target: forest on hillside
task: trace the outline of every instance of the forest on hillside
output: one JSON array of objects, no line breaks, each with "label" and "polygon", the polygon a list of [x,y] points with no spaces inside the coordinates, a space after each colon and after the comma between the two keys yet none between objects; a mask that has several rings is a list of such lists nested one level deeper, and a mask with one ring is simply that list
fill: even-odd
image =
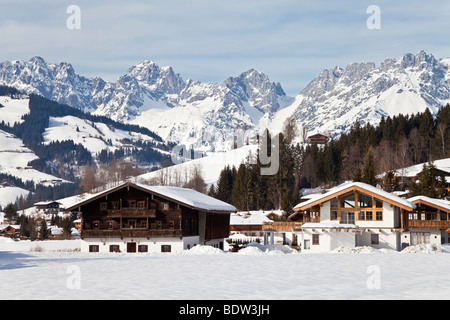
[{"label": "forest on hillside", "polygon": [[[292,118],[287,120],[279,137],[280,163],[278,173],[272,176],[260,176],[261,163],[251,164],[256,161],[248,161],[237,167],[227,167],[222,170],[217,184],[212,186],[208,192],[212,196],[232,204],[240,210],[250,210],[279,208],[289,212],[299,201],[299,191],[303,188],[323,187],[328,188],[349,180],[365,182],[374,185],[378,184],[387,191],[411,189],[419,191],[420,185],[406,185],[394,175],[394,170],[416,164],[430,162],[423,172],[423,180],[427,174],[437,183],[433,189],[440,190],[432,196],[443,198],[445,194],[442,178],[438,176],[431,161],[450,157],[450,151],[447,146],[449,141],[450,105],[446,105],[440,109],[434,118],[429,109],[421,113],[382,118],[379,124],[375,126],[369,123],[363,124],[355,122],[347,134],[343,134],[323,146],[303,144],[291,144],[297,134]],[[377,179],[378,174],[387,173],[383,179]]]}]

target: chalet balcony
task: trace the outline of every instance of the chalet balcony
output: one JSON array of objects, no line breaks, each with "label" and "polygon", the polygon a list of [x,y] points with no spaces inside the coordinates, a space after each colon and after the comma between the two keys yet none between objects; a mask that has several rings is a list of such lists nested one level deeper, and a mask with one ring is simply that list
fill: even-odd
[{"label": "chalet balcony", "polygon": [[408,223],[408,228],[412,228],[436,229],[445,230],[450,229],[450,221],[427,220],[426,220],[409,220]]},{"label": "chalet balcony", "polygon": [[303,224],[303,222],[264,222],[262,226],[262,230],[265,231],[286,232],[291,232],[295,230],[293,229],[300,228]]},{"label": "chalet balcony", "polygon": [[140,238],[169,237],[182,237],[182,229],[139,229],[135,229],[107,230],[94,229],[86,230],[81,230],[81,239],[88,238]]},{"label": "chalet balcony", "polygon": [[133,208],[129,208],[127,209],[126,209],[107,210],[109,219],[110,218],[135,218],[139,217],[148,218],[156,218],[156,210],[154,209],[143,209]]}]

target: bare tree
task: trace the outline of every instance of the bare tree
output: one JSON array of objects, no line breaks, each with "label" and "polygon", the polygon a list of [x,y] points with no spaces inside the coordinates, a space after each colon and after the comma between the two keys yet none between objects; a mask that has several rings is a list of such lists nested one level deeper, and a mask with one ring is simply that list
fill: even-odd
[{"label": "bare tree", "polygon": [[189,180],[186,185],[186,187],[190,188],[202,193],[206,193],[207,191],[207,185],[205,182],[203,175],[203,170],[202,166],[198,164],[195,164],[190,167],[190,176]]},{"label": "bare tree", "polygon": [[307,140],[308,136],[308,131],[306,126],[303,122],[302,127],[302,129],[301,133],[302,137],[302,142],[305,144]]},{"label": "bare tree", "polygon": [[286,119],[283,125],[283,128],[282,132],[286,141],[288,144],[292,144],[294,140],[295,140],[299,133],[299,132],[296,121],[294,117],[295,116],[291,116]]},{"label": "bare tree", "polygon": [[436,130],[436,133],[439,138],[440,138],[441,142],[441,157],[444,158],[445,158],[445,137],[447,126],[446,124],[441,122],[442,123],[438,123]]}]

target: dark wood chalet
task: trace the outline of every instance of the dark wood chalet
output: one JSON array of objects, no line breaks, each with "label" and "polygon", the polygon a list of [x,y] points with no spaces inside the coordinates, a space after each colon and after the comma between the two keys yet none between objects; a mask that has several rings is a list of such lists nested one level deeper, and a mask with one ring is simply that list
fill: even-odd
[{"label": "dark wood chalet", "polygon": [[98,252],[96,251],[158,252],[177,251],[191,248],[197,244],[209,244],[223,249],[223,240],[229,236],[229,229],[230,213],[236,211],[235,207],[191,189],[165,186],[150,186],[128,182],[91,197],[70,207],[66,211],[77,212],[81,215],[81,237],[84,243],[82,251]]},{"label": "dark wood chalet", "polygon": [[307,143],[310,144],[317,144],[324,145],[328,143],[329,139],[330,138],[322,134],[315,134],[313,135],[308,137],[307,139]]}]

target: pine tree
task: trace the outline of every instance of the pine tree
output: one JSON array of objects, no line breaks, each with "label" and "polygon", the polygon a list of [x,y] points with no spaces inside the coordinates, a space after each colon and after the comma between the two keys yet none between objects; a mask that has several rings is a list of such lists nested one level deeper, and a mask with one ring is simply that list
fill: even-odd
[{"label": "pine tree", "polygon": [[39,233],[39,240],[47,240],[49,237],[49,233],[50,233],[46,223],[45,219],[42,219],[41,221]]},{"label": "pine tree", "polygon": [[446,186],[445,178],[442,174],[438,174],[437,170],[435,166],[432,162],[424,163],[422,170],[418,175],[418,182],[411,183],[412,195],[420,195],[427,196],[433,198],[444,198],[447,193]]},{"label": "pine tree", "polygon": [[373,155],[371,151],[367,152],[362,171],[362,182],[375,186],[377,182],[376,177],[375,167]]}]

